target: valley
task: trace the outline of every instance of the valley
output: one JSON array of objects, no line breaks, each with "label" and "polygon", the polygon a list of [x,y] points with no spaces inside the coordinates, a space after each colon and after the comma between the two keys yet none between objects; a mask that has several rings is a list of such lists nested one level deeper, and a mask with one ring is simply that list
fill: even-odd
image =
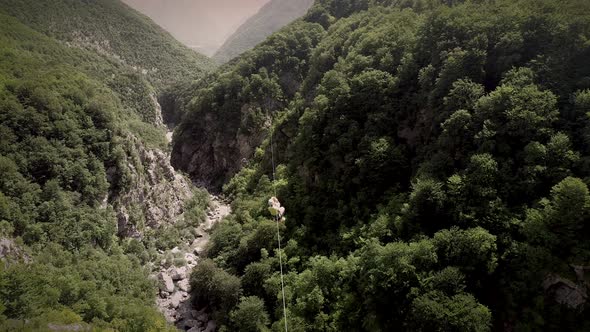
[{"label": "valley", "polygon": [[[0,0],[0,331],[198,332],[361,331],[589,331],[590,323],[590,2],[585,0],[270,0],[238,29],[213,60],[188,48],[149,18],[118,0]],[[173,21],[189,3],[175,2],[179,7],[169,8]],[[138,3],[134,5],[162,5],[160,0]]]},{"label": "valley", "polygon": [[206,221],[197,228],[197,238],[191,243],[183,243],[171,250],[171,254],[180,255],[186,261],[186,265],[182,266],[168,267],[161,265],[158,273],[152,277],[157,278],[159,285],[158,297],[156,301],[159,309],[165,316],[168,322],[172,323],[179,329],[194,332],[214,332],[217,324],[209,318],[207,308],[194,308],[191,299],[189,278],[193,269],[204,254],[210,239],[210,232],[214,226],[231,213],[231,207],[219,197],[211,195],[211,202],[208,211]]}]

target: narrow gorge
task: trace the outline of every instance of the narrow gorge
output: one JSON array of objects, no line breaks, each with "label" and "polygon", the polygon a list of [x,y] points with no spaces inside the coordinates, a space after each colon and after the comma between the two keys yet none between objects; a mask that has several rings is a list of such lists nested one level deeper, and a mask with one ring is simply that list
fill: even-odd
[{"label": "narrow gorge", "polygon": [[[156,302],[158,309],[165,317],[168,323],[172,324],[182,331],[197,332],[215,332],[218,324],[210,317],[211,313],[207,307],[196,308],[191,295],[190,277],[193,270],[205,256],[210,237],[210,233],[215,226],[231,213],[229,202],[222,197],[214,194],[207,193],[209,201],[206,211],[206,218],[195,228],[194,239],[179,239],[182,241],[167,252],[174,257],[172,263],[164,257],[159,262],[155,262],[149,279],[157,281]],[[188,177],[176,171],[170,164],[170,152],[155,150],[150,153],[142,152],[142,161],[148,161],[147,165],[151,186],[148,197],[156,197],[145,205],[149,207],[146,214],[150,220],[160,218],[160,223],[150,223],[151,226],[175,224],[184,218],[185,206],[191,198],[194,189],[206,191],[203,187],[197,189],[198,183],[192,183]],[[167,123],[166,140],[172,145],[174,123]],[[153,167],[154,163],[157,167],[165,169],[166,176],[162,179],[156,179],[154,175],[160,172]],[[162,107],[158,104],[159,118],[162,118]],[[123,224],[120,218],[119,233],[128,227],[120,228]],[[125,236],[134,236],[125,230]],[[160,250],[159,254],[164,256],[165,252]]]},{"label": "narrow gorge", "polygon": [[[0,331],[192,332],[365,331],[554,331],[571,332],[590,330],[590,0],[231,0],[269,3],[239,29],[217,56],[223,65],[185,46],[149,18],[119,0],[0,0]],[[153,0],[177,11],[187,6],[170,0]],[[219,32],[211,23],[206,33]]]},{"label": "narrow gorge", "polygon": [[165,316],[168,322],[173,323],[178,329],[193,332],[214,332],[217,324],[210,318],[206,308],[194,309],[190,293],[190,275],[194,267],[198,264],[204,253],[210,237],[209,233],[213,227],[225,217],[231,213],[231,208],[221,197],[211,195],[211,202],[206,221],[197,228],[197,237],[194,241],[185,243],[172,249],[172,253],[184,258],[186,265],[168,267],[162,262],[158,273],[151,278],[157,279],[159,288],[157,303],[159,309]]},{"label": "narrow gorge", "polygon": [[[216,330],[216,324],[207,308],[195,308],[191,295],[190,276],[193,269],[205,255],[212,228],[231,212],[231,208],[226,200],[220,196],[209,194],[204,188],[199,188],[186,176],[176,171],[170,164],[170,153],[157,149],[151,149],[143,145],[141,141],[133,137],[129,137],[131,151],[128,165],[132,186],[126,191],[114,197],[105,198],[105,202],[110,200],[117,210],[118,234],[123,239],[144,241],[154,234],[171,227],[178,227],[180,232],[188,232],[194,236],[187,237],[179,237],[171,239],[176,245],[168,250],[159,249],[155,260],[147,264],[151,269],[150,279],[158,285],[155,300],[158,310],[163,314],[168,322],[183,331],[198,332],[212,332]],[[205,218],[196,226],[185,222],[187,208],[196,192],[206,193],[209,201],[205,211]],[[171,130],[165,134],[171,144],[172,133]],[[137,220],[140,215],[141,223]]]}]

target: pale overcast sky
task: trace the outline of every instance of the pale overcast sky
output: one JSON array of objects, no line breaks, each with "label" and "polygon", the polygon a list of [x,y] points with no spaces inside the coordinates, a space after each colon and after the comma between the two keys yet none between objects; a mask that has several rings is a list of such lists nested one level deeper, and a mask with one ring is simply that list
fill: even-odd
[{"label": "pale overcast sky", "polygon": [[187,45],[207,55],[212,55],[235,30],[248,18],[257,12],[268,0],[122,0],[126,3],[148,16],[171,33],[176,38]]}]

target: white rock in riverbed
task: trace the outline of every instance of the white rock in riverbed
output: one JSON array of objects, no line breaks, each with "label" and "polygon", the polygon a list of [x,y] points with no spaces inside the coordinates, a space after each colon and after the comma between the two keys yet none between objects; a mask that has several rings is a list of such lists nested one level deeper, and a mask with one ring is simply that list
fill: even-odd
[{"label": "white rock in riverbed", "polygon": [[179,280],[186,279],[187,275],[186,267],[182,266],[184,267],[174,268],[171,270],[170,274],[173,280],[175,281]]},{"label": "white rock in riverbed", "polygon": [[170,293],[174,291],[174,284],[172,278],[166,273],[161,272],[158,276],[159,280],[159,286],[160,290],[166,292]]},{"label": "white rock in riverbed", "polygon": [[185,253],[185,259],[190,265],[190,263],[195,261],[195,256],[193,254],[189,253]]},{"label": "white rock in riverbed", "polygon": [[189,280],[187,279],[181,279],[177,284],[178,288],[182,291],[187,292],[189,291]]},{"label": "white rock in riverbed", "polygon": [[170,298],[170,302],[169,307],[172,308],[178,308],[180,304],[180,303],[183,299],[183,292],[175,292]]},{"label": "white rock in riverbed", "polygon": [[[176,327],[183,331],[202,332],[206,331],[213,332],[217,328],[216,324],[209,322],[210,317],[206,312],[207,308],[197,311],[193,309],[193,305],[190,299],[190,282],[189,277],[193,269],[198,263],[200,259],[199,255],[204,252],[210,238],[209,230],[226,215],[230,213],[231,209],[222,202],[217,202],[217,198],[213,197],[216,211],[212,215],[216,218],[211,218],[197,228],[198,237],[191,242],[184,243],[171,250],[177,258],[183,257],[187,263],[182,267],[170,267],[164,259],[160,265],[160,274],[158,274],[158,278],[161,284],[160,298],[156,300],[158,306],[160,310],[165,316],[168,322],[176,325]],[[172,281],[172,285],[166,285],[168,279]],[[198,326],[191,326],[196,322]]]}]

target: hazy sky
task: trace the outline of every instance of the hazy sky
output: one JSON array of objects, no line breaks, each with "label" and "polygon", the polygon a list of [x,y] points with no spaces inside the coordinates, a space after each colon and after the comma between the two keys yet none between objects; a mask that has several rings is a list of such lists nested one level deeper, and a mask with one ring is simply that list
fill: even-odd
[{"label": "hazy sky", "polygon": [[150,17],[157,23],[166,29],[179,40],[189,46],[207,55],[212,55],[235,30],[248,18],[257,12],[268,0],[122,0],[126,3]]}]

